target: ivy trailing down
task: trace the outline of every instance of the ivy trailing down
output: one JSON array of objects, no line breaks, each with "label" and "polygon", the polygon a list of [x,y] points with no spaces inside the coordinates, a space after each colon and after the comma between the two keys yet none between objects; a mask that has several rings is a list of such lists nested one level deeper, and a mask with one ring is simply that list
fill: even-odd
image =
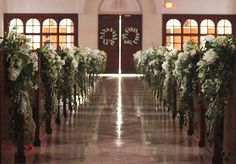
[{"label": "ivy trailing down", "polygon": [[62,70],[62,66],[65,65],[65,61],[61,59],[61,58],[56,52],[54,48],[49,46],[45,46],[37,50],[37,51],[41,58],[41,79],[43,83],[45,90],[45,107],[46,127],[46,131],[49,135],[50,134],[52,133],[51,124],[51,120],[52,114],[54,110],[56,97],[56,91],[57,83],[59,79],[61,76]]},{"label": "ivy trailing down", "polygon": [[28,93],[28,90],[37,88],[37,79],[35,79],[35,74],[38,70],[38,56],[34,53],[30,53],[28,44],[30,40],[26,38],[26,36],[22,34],[18,34],[14,28],[13,30],[6,35],[0,45],[1,48],[3,48],[7,55],[7,64],[9,95],[11,100],[11,104],[12,121],[14,141],[19,151],[24,151],[24,144],[33,142],[35,130],[35,125],[34,121],[32,117],[32,110],[30,105],[30,101]]},{"label": "ivy trailing down", "polygon": [[224,111],[230,97],[232,88],[231,82],[233,77],[233,70],[235,54],[236,51],[235,46],[235,41],[231,35],[226,37],[221,36],[216,38],[209,36],[206,40],[206,45],[204,49],[204,53],[203,58],[199,61],[198,65],[198,69],[199,73],[198,76],[201,82],[201,90],[203,94],[208,105],[207,111],[206,113],[206,117],[209,122],[211,126],[210,128],[214,130],[214,129],[218,129],[224,116]]},{"label": "ivy trailing down", "polygon": [[194,114],[195,110],[194,108],[193,101],[194,95],[196,91],[197,79],[197,65],[196,65],[199,59],[198,55],[197,55],[199,51],[196,44],[192,41],[190,39],[184,46],[184,51],[178,54],[178,57],[175,63],[175,68],[173,73],[177,81],[179,88],[180,95],[179,102],[180,123],[179,125],[181,129],[182,127],[183,129],[184,121],[184,116],[186,115],[188,116],[189,124],[188,122],[189,127],[188,132],[189,135],[192,135],[194,130]]}]

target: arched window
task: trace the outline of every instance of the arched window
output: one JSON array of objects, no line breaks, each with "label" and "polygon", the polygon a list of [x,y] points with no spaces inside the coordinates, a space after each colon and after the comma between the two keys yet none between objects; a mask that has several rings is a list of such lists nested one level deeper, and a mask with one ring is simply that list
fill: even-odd
[{"label": "arched window", "polygon": [[57,22],[53,19],[47,19],[43,21],[42,32],[42,45],[50,44],[51,45],[55,47],[56,49],[57,47]]},{"label": "arched window", "polygon": [[192,40],[196,43],[198,43],[198,24],[196,20],[192,19],[188,19],[184,22],[183,27],[183,43],[188,42],[186,41]]},{"label": "arched window", "polygon": [[34,19],[29,19],[26,23],[26,33],[24,33],[28,36],[27,37],[31,39],[31,41],[30,46],[32,50],[34,50],[38,48],[40,48],[40,22],[36,19],[32,18]]},{"label": "arched window", "polygon": [[62,46],[64,44],[68,46],[69,47],[73,47],[74,43],[74,24],[72,20],[67,18],[68,19],[64,19],[60,21],[59,26],[59,46]]},{"label": "arched window", "polygon": [[179,20],[175,19],[170,19],[166,24],[166,46],[171,49],[174,48],[179,49],[177,50],[181,50],[181,43],[182,45],[181,38],[181,24]]},{"label": "arched window", "polygon": [[19,33],[24,33],[24,28],[23,21],[22,20],[18,18],[16,18],[12,19],[9,23],[9,31],[10,31],[14,28],[16,28],[16,31]]},{"label": "arched window", "polygon": [[221,19],[217,24],[217,34],[219,35],[223,35],[232,34],[232,25],[230,21],[226,19]]},{"label": "arched window", "polygon": [[206,19],[202,21],[200,25],[200,33],[201,37],[200,38],[201,44],[204,44],[204,40],[206,35],[216,35],[215,30],[215,23],[210,19]]},{"label": "arched window", "polygon": [[[164,14],[163,17],[164,26],[163,32],[164,30],[163,39],[163,44],[167,46],[169,48],[173,48],[177,46],[176,43],[180,43],[181,41],[181,46],[187,41],[191,39],[193,40],[200,45],[203,46],[205,42],[205,36],[208,35],[212,35],[216,37],[219,35],[224,35],[233,34],[234,24],[232,23],[236,18],[236,16],[218,15],[194,15],[186,14],[188,15],[180,14],[179,15],[173,14]],[[176,47],[179,49],[181,48]]]}]

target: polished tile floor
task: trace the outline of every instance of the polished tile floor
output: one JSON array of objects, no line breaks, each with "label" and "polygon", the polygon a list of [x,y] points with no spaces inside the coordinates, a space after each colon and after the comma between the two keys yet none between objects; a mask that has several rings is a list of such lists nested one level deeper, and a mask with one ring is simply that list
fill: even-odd
[{"label": "polished tile floor", "polygon": [[206,164],[210,163],[204,156],[204,150],[197,147],[197,145],[194,140],[186,135],[186,131],[182,131],[178,129],[178,122],[173,120],[167,113],[157,108],[155,101],[142,80],[136,77],[103,77],[98,83],[88,100],[84,104],[80,106],[78,112],[73,114],[66,120],[62,120],[63,124],[55,128],[52,135],[47,137],[40,148],[36,148],[34,154],[28,159],[28,163],[73,164],[163,164]]}]

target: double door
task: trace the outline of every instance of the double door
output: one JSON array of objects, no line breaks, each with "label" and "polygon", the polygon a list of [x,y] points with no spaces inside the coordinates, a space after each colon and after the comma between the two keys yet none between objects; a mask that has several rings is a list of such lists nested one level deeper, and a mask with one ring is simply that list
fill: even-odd
[{"label": "double door", "polygon": [[133,54],[138,51],[142,48],[142,15],[99,15],[99,21],[98,42],[99,48],[107,53],[107,58],[106,73],[135,73],[135,68],[133,60]]}]

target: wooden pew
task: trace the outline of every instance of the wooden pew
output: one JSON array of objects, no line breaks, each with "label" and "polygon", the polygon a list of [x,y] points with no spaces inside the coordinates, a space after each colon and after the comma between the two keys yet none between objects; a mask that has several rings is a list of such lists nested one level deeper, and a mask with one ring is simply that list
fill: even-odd
[{"label": "wooden pew", "polygon": [[0,146],[1,144],[0,151],[0,163],[3,164],[10,164],[14,163],[14,146],[12,138],[11,118],[10,109],[10,101],[9,94],[7,88],[7,79],[6,60],[6,54],[0,48]]}]

